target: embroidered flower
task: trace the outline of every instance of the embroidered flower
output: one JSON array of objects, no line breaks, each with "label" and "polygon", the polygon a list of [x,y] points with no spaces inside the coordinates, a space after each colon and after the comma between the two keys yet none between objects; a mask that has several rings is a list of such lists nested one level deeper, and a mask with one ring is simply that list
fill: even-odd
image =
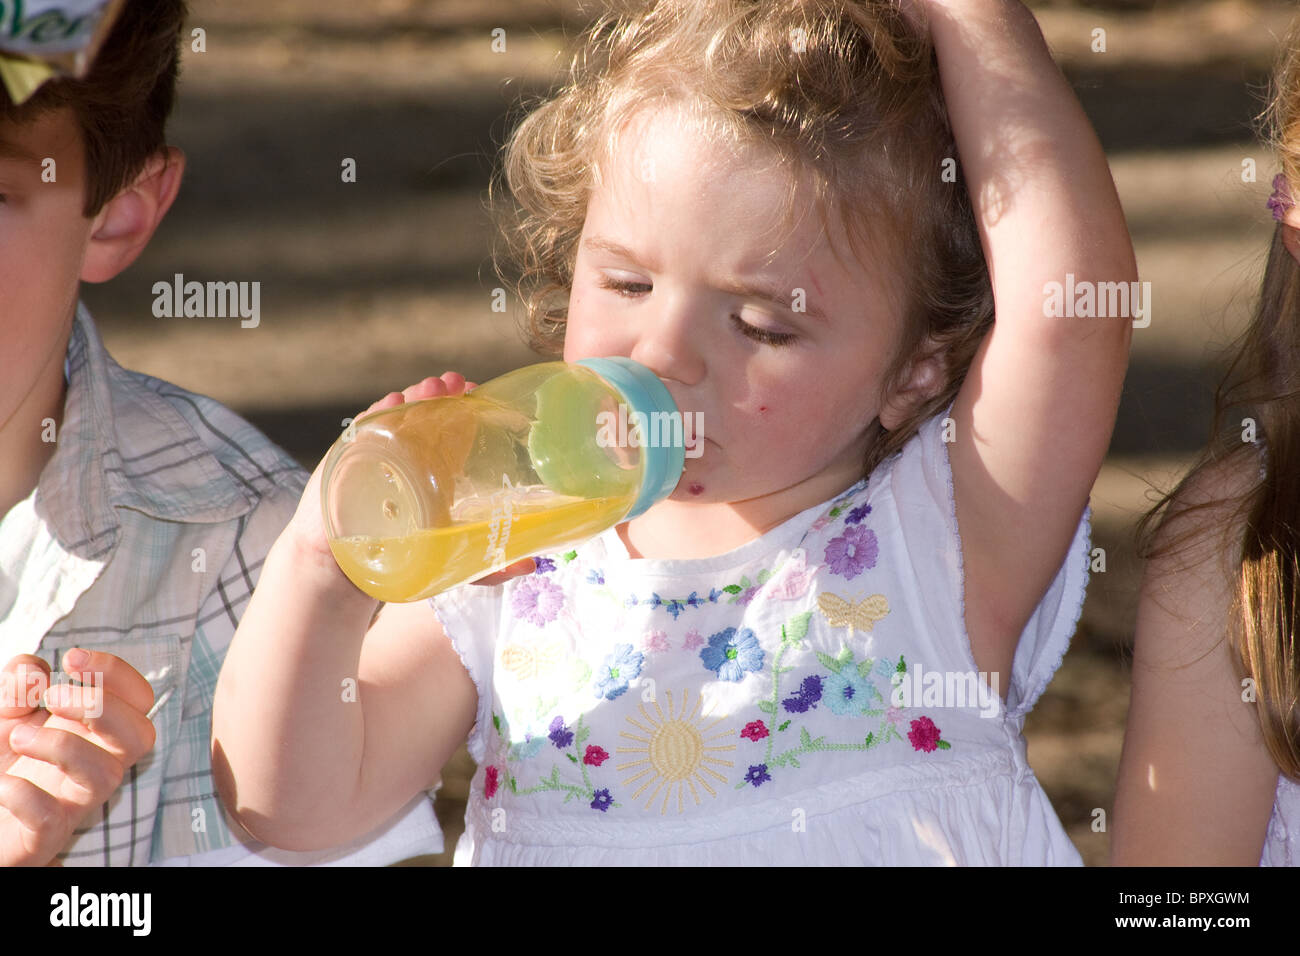
[{"label": "embroidered flower", "polygon": [[881,677],[888,679],[892,679],[893,675],[897,672],[897,663],[882,657],[876,661],[872,672]]},{"label": "embroidered flower", "polygon": [[641,653],[634,650],[630,644],[618,644],[613,654],[607,655],[602,666],[596,670],[598,677],[595,687],[596,696],[612,700],[623,694],[628,688],[630,680],[635,679],[639,674],[645,658]]},{"label": "embroidered flower", "polygon": [[740,737],[756,741],[760,740],[769,736],[769,731],[763,721],[759,720],[748,723],[740,733]]},{"label": "embroidered flower", "polygon": [[843,534],[831,540],[826,547],[824,558],[833,573],[850,580],[875,565],[878,555],[878,544],[874,532],[862,526],[854,526],[846,529]]},{"label": "embroidered flower", "polygon": [[596,745],[588,745],[583,758],[583,763],[592,766],[600,766],[603,762],[609,758],[609,754],[601,747]]},{"label": "embroidered flower", "polygon": [[534,573],[539,574],[548,573],[555,570],[555,564],[552,559],[544,557],[534,557],[535,567]]},{"label": "embroidered flower", "polygon": [[744,679],[746,672],[759,671],[762,667],[764,654],[752,630],[744,627],[738,634],[734,627],[729,627],[709,637],[709,646],[700,650],[700,657],[706,668],[714,672],[723,680],[738,682]]},{"label": "embroidered flower", "polygon": [[570,745],[574,738],[574,733],[566,727],[561,716],[556,716],[549,726],[549,738],[556,748],[563,749]]},{"label": "embroidered flower", "polygon": [[520,760],[529,759],[537,755],[544,746],[547,738],[526,733],[523,742],[512,744],[509,750],[509,757],[513,760]]},{"label": "embroidered flower", "polygon": [[495,766],[487,766],[485,774],[485,795],[490,800],[497,792],[499,785],[499,769]]},{"label": "embroidered flower", "polygon": [[602,812],[606,812],[613,801],[610,792],[607,788],[602,788],[594,792],[594,798],[590,804],[591,808]]},{"label": "embroidered flower", "polygon": [[682,647],[686,650],[692,650],[701,646],[705,643],[703,638],[696,629],[692,629],[686,633]]},{"label": "embroidered flower", "polygon": [[856,667],[843,667],[840,673],[828,676],[825,681],[824,698],[827,705],[834,714],[841,716],[864,716],[870,708],[875,691],[872,685],[858,674]]},{"label": "embroidered flower", "polygon": [[905,711],[901,708],[891,706],[886,710],[885,719],[888,723],[897,726],[905,717]]},{"label": "embroidered flower", "polygon": [[828,515],[824,515],[814,521],[811,526],[811,531],[820,531],[829,524],[831,519]]},{"label": "embroidered flower", "polygon": [[872,505],[865,504],[851,509],[846,518],[846,524],[852,525],[860,523],[872,510]]},{"label": "embroidered flower", "polygon": [[555,619],[564,602],[563,591],[548,579],[534,574],[523,578],[522,582],[514,592],[512,600],[512,609],[515,616],[541,627]]},{"label": "embroidered flower", "polygon": [[587,576],[587,581],[593,584],[602,585],[606,582],[603,573],[598,569],[590,569]]},{"label": "embroidered flower", "polygon": [[919,751],[930,752],[934,751],[940,742],[940,730],[929,717],[922,717],[911,721],[911,727],[907,735],[915,750]]},{"label": "embroidered flower", "polygon": [[823,691],[822,677],[816,675],[810,675],[802,681],[799,691],[793,696],[782,701],[783,707],[790,713],[804,713],[815,707],[822,697]]},{"label": "embroidered flower", "polygon": [[766,583],[766,596],[771,599],[786,600],[793,600],[805,594],[818,568],[808,568],[806,564],[806,555],[803,549],[796,549],[774,577]]},{"label": "embroidered flower", "polygon": [[643,648],[648,651],[660,652],[670,650],[670,645],[666,633],[656,630],[647,633],[643,639]]},{"label": "embroidered flower", "polygon": [[747,773],[744,778],[744,781],[750,783],[755,787],[759,786],[764,782],[772,780],[766,764],[750,765]]}]

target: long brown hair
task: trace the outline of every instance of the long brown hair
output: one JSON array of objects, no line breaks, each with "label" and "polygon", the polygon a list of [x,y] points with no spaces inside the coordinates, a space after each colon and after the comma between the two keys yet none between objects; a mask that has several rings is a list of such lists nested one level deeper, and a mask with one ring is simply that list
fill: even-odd
[{"label": "long brown hair", "polygon": [[895,0],[646,0],[620,3],[585,32],[567,81],[554,96],[532,106],[506,142],[502,178],[517,207],[503,211],[502,228],[520,278],[514,282],[497,269],[527,307],[527,339],[543,355],[561,352],[568,298],[589,195],[618,128],[640,110],[675,104],[691,110],[721,142],[760,143],[811,182],[820,215],[840,214],[857,253],[883,246],[905,282],[905,334],[882,385],[897,381],[928,335],[948,370],[942,389],[892,432],[873,421],[864,473],[904,445],[920,424],[952,402],[993,319],[993,294],[968,193],[959,166],[929,38],[905,21]]},{"label": "long brown hair", "polygon": [[[1279,222],[1270,247],[1261,291],[1251,322],[1235,346],[1232,360],[1216,391],[1212,437],[1186,477],[1138,523],[1139,554],[1148,559],[1182,550],[1194,536],[1204,540],[1212,510],[1232,517],[1222,530],[1240,534],[1222,541],[1235,571],[1234,596],[1228,636],[1240,677],[1254,680],[1258,720],[1270,755],[1284,774],[1300,780],[1300,656],[1297,652],[1296,629],[1300,621],[1300,266],[1283,245],[1283,224]],[[1264,120],[1264,136],[1277,151],[1292,196],[1300,196],[1300,24],[1296,24],[1277,70]],[[1171,534],[1157,547],[1153,539],[1172,517],[1170,505],[1209,472],[1247,477],[1244,493],[1233,499],[1201,500],[1178,510],[1179,517],[1192,517],[1181,534]],[[1254,420],[1256,444],[1248,439],[1249,420]]]}]

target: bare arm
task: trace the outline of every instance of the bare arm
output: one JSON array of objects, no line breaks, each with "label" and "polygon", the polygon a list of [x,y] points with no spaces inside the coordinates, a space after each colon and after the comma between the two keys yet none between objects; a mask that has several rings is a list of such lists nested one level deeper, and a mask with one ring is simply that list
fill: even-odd
[{"label": "bare arm", "polygon": [[1258,865],[1276,790],[1278,771],[1264,745],[1254,703],[1244,701],[1227,638],[1233,583],[1232,559],[1223,542],[1240,541],[1240,526],[1223,536],[1229,517],[1227,507],[1177,518],[1178,510],[1198,501],[1240,496],[1248,486],[1241,476],[1227,481],[1221,473],[1209,472],[1184,501],[1173,503],[1175,517],[1160,531],[1158,545],[1183,532],[1192,520],[1206,527],[1186,551],[1152,561],[1146,570],[1141,591],[1134,653],[1131,703],[1115,798],[1112,862],[1118,865]]},{"label": "bare arm", "polygon": [[953,409],[957,440],[950,446],[957,514],[964,550],[966,620],[977,665],[1007,675],[1022,628],[1062,563],[1110,441],[1127,363],[1132,316],[1113,318],[1048,317],[1045,313],[1047,283],[1136,281],[1136,265],[1122,210],[1099,142],[1075,95],[1051,58],[1033,15],[1017,0],[926,0],[945,96],[964,171],[976,211],[995,298],[996,323],[978,353]]},{"label": "bare arm", "polygon": [[[419,791],[433,788],[446,761],[467,736],[476,715],[477,691],[427,602],[386,606],[371,623],[379,604],[355,588],[336,565],[323,535],[319,467],[307,486],[294,518],[269,552],[258,585],[231,644],[216,689],[213,722],[213,772],[225,804],[252,836],[278,847],[301,851],[337,845],[369,832],[397,812]],[[465,382],[448,372],[446,384],[433,379],[407,390],[408,400],[458,392]],[[391,407],[403,399],[394,393],[371,408]],[[347,679],[356,680],[356,695],[344,693]],[[484,581],[510,577],[510,569]]]}]

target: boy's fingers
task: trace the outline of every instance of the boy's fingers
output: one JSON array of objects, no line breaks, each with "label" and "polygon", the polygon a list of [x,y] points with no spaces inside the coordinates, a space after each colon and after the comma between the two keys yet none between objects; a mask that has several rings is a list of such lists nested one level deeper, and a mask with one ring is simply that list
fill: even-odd
[{"label": "boy's fingers", "polygon": [[102,687],[123,700],[129,706],[145,714],[153,707],[154,695],[151,685],[135,668],[121,658],[107,653],[76,648],[63,655],[62,667],[75,680],[88,687]]},{"label": "boy's fingers", "polygon": [[107,800],[121,784],[125,767],[119,758],[76,733],[47,726],[32,729],[36,731],[25,740],[18,730],[10,734],[9,745],[14,751],[30,758],[55,767],[83,793],[62,792],[53,794],[88,808]]},{"label": "boy's fingers", "polygon": [[47,696],[46,705],[51,715],[45,726],[72,732],[89,740],[130,766],[151,750],[156,740],[156,730],[146,714],[115,695],[101,688],[67,685],[60,685],[51,689]]},{"label": "boy's fingers", "polygon": [[0,719],[21,717],[40,707],[42,698],[49,683],[50,669],[48,664],[40,658],[32,655],[18,655],[8,661],[0,673]]},{"label": "boy's fingers", "polygon": [[[28,780],[17,776],[3,775],[0,779],[0,807],[9,812],[15,821],[30,832],[31,836],[22,840],[33,859],[19,861],[6,859],[5,864],[24,863],[35,865],[45,861],[41,858],[42,852],[52,858],[66,839],[63,809],[56,798]],[[3,822],[12,826],[10,821]]]}]

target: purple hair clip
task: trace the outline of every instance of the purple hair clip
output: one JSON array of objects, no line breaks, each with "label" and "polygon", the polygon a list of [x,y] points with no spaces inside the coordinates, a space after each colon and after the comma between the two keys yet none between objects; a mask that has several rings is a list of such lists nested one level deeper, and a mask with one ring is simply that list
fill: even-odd
[{"label": "purple hair clip", "polygon": [[1273,192],[1267,203],[1267,207],[1272,211],[1273,217],[1276,221],[1282,221],[1293,207],[1294,203],[1285,174],[1279,172],[1273,180]]}]

